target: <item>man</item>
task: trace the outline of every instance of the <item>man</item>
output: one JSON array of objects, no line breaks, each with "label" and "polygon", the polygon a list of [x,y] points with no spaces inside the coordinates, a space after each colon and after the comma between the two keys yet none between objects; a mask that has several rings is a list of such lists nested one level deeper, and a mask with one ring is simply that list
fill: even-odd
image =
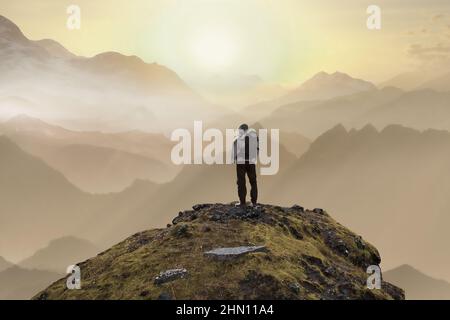
[{"label": "man", "polygon": [[239,128],[239,134],[233,145],[233,150],[232,154],[234,163],[236,163],[237,177],[238,193],[240,202],[239,205],[245,207],[246,203],[247,188],[246,187],[246,176],[247,174],[251,187],[250,195],[252,206],[256,206],[258,193],[257,187],[256,166],[257,157],[259,150],[259,140],[255,130],[249,128],[247,124],[242,124]]}]

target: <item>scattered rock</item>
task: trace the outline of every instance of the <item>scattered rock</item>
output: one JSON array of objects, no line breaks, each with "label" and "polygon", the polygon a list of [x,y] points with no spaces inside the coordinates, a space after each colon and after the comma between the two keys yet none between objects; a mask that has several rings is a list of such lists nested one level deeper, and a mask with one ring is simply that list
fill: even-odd
[{"label": "scattered rock", "polygon": [[361,236],[357,236],[355,239],[355,242],[356,244],[359,249],[365,249],[366,246],[364,241],[363,240]]},{"label": "scattered rock", "polygon": [[145,297],[149,295],[149,291],[148,290],[144,290],[140,292],[139,295],[141,297]]},{"label": "scattered rock", "polygon": [[303,239],[303,235],[295,228],[292,226],[290,226],[289,229],[290,232],[294,237],[295,238],[299,240],[302,240]]},{"label": "scattered rock", "polygon": [[349,250],[346,245],[344,241],[342,240],[338,240],[338,241],[335,247],[336,247],[339,252],[346,256],[350,255],[349,254]]},{"label": "scattered rock", "polygon": [[383,281],[382,282],[382,289],[390,295],[393,299],[398,300],[405,300],[405,295],[403,290],[400,290],[395,286],[390,283]]},{"label": "scattered rock", "polygon": [[314,210],[313,208],[313,212],[317,214],[323,215],[325,211],[323,209],[319,208],[315,208]]},{"label": "scattered rock", "polygon": [[245,255],[249,253],[260,252],[267,252],[267,248],[264,246],[241,246],[239,247],[219,248],[206,252],[205,253],[206,256],[216,258],[220,260],[228,259],[237,257]]},{"label": "scattered rock", "polygon": [[334,251],[340,254],[341,255],[348,256],[349,254],[349,250],[346,245],[344,241],[337,236],[333,231],[328,230],[325,234],[325,243]]},{"label": "scattered rock", "polygon": [[321,291],[319,286],[309,281],[304,280],[306,281],[301,281],[301,287],[302,287],[308,291],[308,292],[313,293],[320,293],[320,291]]},{"label": "scattered rock", "polygon": [[155,278],[154,283],[158,285],[178,279],[187,277],[187,270],[185,269],[171,269],[166,271],[162,272]]},{"label": "scattered rock", "polygon": [[169,228],[171,227],[171,224],[167,224],[166,227]]},{"label": "scattered rock", "polygon": [[301,287],[300,286],[297,282],[292,282],[294,283],[289,283],[289,285],[288,286],[291,291],[297,294],[301,293],[300,292]]},{"label": "scattered rock", "polygon": [[254,270],[249,270],[245,277],[239,283],[239,291],[243,299],[248,300],[285,300],[298,298],[288,287],[275,277],[269,274],[265,274]]},{"label": "scattered rock", "polygon": [[172,300],[172,296],[169,294],[165,292],[164,292],[160,294],[157,299],[160,300]]},{"label": "scattered rock", "polygon": [[325,268],[324,267],[324,265],[321,259],[320,258],[308,255],[304,255],[304,253],[302,256],[303,258],[308,264],[317,266],[321,269]]},{"label": "scattered rock", "polygon": [[299,240],[303,239],[303,236],[296,226],[295,227],[287,217],[283,217],[279,220],[278,224],[279,226],[288,230],[290,230],[289,231],[293,237]]},{"label": "scattered rock", "polygon": [[149,243],[152,241],[152,238],[148,236],[148,234],[144,231],[145,232],[140,232],[135,234],[128,239],[128,243],[127,252],[132,252]]},{"label": "scattered rock", "polygon": [[210,232],[211,230],[211,228],[207,225],[203,225],[200,229],[201,232]]},{"label": "scattered rock", "polygon": [[259,220],[263,222],[269,222],[264,220],[265,216],[264,214],[265,210],[264,206],[260,205],[256,207],[249,206],[245,207],[236,206],[232,204],[203,204],[199,205],[194,205],[192,210],[180,212],[178,216],[171,221],[175,225],[181,222],[189,222],[201,217],[201,218],[216,222],[225,223],[232,219],[247,220]]},{"label": "scattered rock", "polygon": [[300,206],[296,204],[291,207],[291,208],[295,210],[303,213],[304,211],[304,207]]},{"label": "scattered rock", "polygon": [[336,276],[336,269],[331,266],[328,267],[324,270],[324,274],[327,276],[335,278]]},{"label": "scattered rock", "polygon": [[189,231],[188,226],[184,224],[180,225],[177,225],[172,231],[172,235],[176,237],[177,238],[189,237],[191,235]]},{"label": "scattered rock", "polygon": [[199,211],[206,208],[209,208],[214,205],[211,204],[197,204],[192,207],[194,211]]},{"label": "scattered rock", "polygon": [[37,300],[47,300],[48,298],[48,294],[47,292],[43,292],[37,296],[36,299]]}]

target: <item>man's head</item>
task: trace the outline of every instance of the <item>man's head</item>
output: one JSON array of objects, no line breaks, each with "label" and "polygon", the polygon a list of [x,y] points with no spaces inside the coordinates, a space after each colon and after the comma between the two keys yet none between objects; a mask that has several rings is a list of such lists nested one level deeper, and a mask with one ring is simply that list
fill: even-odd
[{"label": "man's head", "polygon": [[245,132],[248,131],[249,128],[247,124],[242,124],[241,126],[240,124],[239,130],[241,130]]}]

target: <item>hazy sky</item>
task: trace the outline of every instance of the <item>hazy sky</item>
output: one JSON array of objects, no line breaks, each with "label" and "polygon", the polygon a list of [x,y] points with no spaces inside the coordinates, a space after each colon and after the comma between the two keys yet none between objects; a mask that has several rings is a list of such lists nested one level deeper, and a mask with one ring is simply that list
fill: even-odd
[{"label": "hazy sky", "polygon": [[[51,38],[57,40],[73,52],[82,55],[91,56],[104,51],[118,51],[125,54],[136,54],[148,62],[157,62],[173,69],[186,79],[211,73],[250,74],[260,75],[265,81],[291,84],[300,82],[321,70],[332,72],[337,70],[376,82],[427,63],[447,61],[450,50],[450,0],[316,0],[312,1],[294,0],[94,0],[0,0],[0,13],[17,23],[27,37],[32,39]],[[366,28],[367,8],[370,4],[380,5],[382,12],[382,30],[372,32]],[[66,9],[71,3],[81,7],[81,30],[67,30],[66,25]]]}]

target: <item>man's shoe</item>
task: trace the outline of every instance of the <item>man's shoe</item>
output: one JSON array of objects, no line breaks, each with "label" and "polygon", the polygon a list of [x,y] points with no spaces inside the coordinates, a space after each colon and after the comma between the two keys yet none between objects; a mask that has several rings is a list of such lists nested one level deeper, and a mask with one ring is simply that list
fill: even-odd
[{"label": "man's shoe", "polygon": [[235,207],[239,207],[244,208],[246,207],[246,203],[237,202],[235,205]]}]

